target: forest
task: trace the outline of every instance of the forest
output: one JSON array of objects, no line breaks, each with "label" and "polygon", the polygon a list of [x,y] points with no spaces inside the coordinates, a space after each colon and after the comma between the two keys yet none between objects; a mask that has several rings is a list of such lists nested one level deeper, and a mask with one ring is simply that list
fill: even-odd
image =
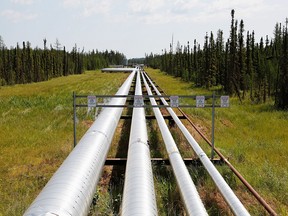
[{"label": "forest", "polygon": [[31,42],[23,42],[21,47],[17,42],[16,47],[7,48],[1,36],[0,37],[0,86],[6,85],[23,84],[27,83],[45,81],[55,77],[71,75],[72,74],[80,74],[85,70],[93,70],[105,67],[111,64],[114,65],[122,64],[125,60],[124,54],[117,52],[108,50],[101,52],[93,50],[88,52],[84,52],[84,49],[80,50],[75,43],[75,45],[70,52],[66,50],[65,46],[62,47],[57,38],[55,43],[49,47],[47,47],[47,39],[43,38],[44,49],[37,48],[32,48]]},{"label": "forest", "polygon": [[[175,48],[173,43],[171,43],[169,49],[162,50],[162,54],[154,54],[146,55],[144,60],[145,64],[151,67],[160,69],[168,74],[178,77],[186,81],[195,83],[196,86],[204,87],[208,89],[215,86],[227,94],[231,95],[235,95],[242,101],[248,98],[253,103],[265,103],[268,99],[275,101],[275,107],[279,109],[288,109],[288,34],[287,26],[288,24],[288,18],[285,24],[277,23],[274,30],[274,36],[271,40],[267,35],[264,39],[262,36],[259,42],[255,42],[255,33],[249,31],[245,32],[243,19],[239,23],[235,18],[235,11],[231,10],[231,24],[230,35],[226,42],[224,42],[223,31],[219,29],[215,37],[213,32],[206,33],[203,47],[195,39],[193,45],[188,41],[186,45],[182,45],[178,42]],[[7,48],[1,36],[0,37],[0,86],[7,85],[21,84],[48,80],[51,78],[73,74],[79,74],[86,70],[93,70],[105,67],[109,65],[119,65],[125,63],[126,59],[125,55],[116,51],[102,51],[94,50],[86,52],[75,45],[70,52],[63,48],[57,38],[53,45],[47,46],[47,38],[43,39],[43,48],[32,48],[30,42],[23,42],[21,47],[18,43],[15,47]],[[137,62],[138,59],[131,59],[130,62]]]},{"label": "forest", "polygon": [[264,103],[269,99],[274,100],[276,108],[283,109],[288,109],[288,41],[287,43],[288,35],[287,30],[288,18],[284,26],[280,23],[275,24],[274,38],[272,39],[262,37],[259,42],[255,42],[255,35],[254,31],[245,33],[244,24],[242,19],[239,24],[235,17],[235,11],[231,10],[231,24],[230,35],[225,43],[222,30],[218,30],[216,38],[212,31],[210,34],[206,33],[204,45],[202,47],[195,39],[193,45],[188,41],[186,45],[182,45],[178,42],[174,50],[173,42],[170,44],[170,48],[162,50],[162,54],[154,54],[146,55],[145,62],[150,67],[160,69],[168,74],[178,77],[186,81],[195,83],[195,85],[200,87],[209,88],[216,86],[225,93],[231,95],[236,95],[241,102],[246,99],[250,99],[252,103]]}]

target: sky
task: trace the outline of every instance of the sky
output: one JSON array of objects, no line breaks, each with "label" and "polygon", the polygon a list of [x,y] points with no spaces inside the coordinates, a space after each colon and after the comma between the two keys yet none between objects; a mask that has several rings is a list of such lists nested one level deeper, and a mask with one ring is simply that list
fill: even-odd
[{"label": "sky", "polygon": [[54,46],[57,38],[61,46],[65,46],[67,50],[71,50],[77,43],[77,47],[89,52],[93,49],[101,51],[106,50],[114,50],[125,54],[127,58],[143,57],[151,52],[161,54],[163,49],[169,49],[172,38],[175,45],[178,41],[182,44],[193,43],[195,38],[202,46],[206,32],[213,32],[215,36],[219,29],[223,30],[225,39],[229,37],[229,33],[231,21],[231,10],[235,9],[235,18],[239,21],[243,19],[245,32],[255,30],[256,41],[267,35],[272,39],[275,23],[284,23],[288,14],[288,0],[282,0],[159,0],[1,0],[0,9],[0,35],[8,48],[18,43],[22,46],[22,41],[29,41],[33,47],[44,48],[43,39],[47,38],[47,44]]}]

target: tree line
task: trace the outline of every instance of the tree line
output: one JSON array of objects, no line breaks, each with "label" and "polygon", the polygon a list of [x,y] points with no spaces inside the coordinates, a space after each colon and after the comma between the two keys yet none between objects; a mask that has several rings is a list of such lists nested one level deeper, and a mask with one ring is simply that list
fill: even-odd
[{"label": "tree line", "polygon": [[195,39],[192,45],[188,41],[186,45],[182,45],[178,42],[175,49],[171,42],[169,50],[162,50],[162,54],[154,54],[146,55],[145,62],[148,66],[160,69],[168,74],[180,77],[184,80],[194,82],[196,86],[208,88],[214,86],[218,86],[226,93],[230,95],[237,95],[241,101],[248,97],[252,102],[257,103],[266,102],[267,98],[273,98],[277,107],[283,109],[288,109],[288,38],[287,27],[288,21],[283,25],[277,22],[274,32],[274,38],[269,40],[268,36],[260,38],[260,42],[255,42],[255,33],[247,31],[247,35],[244,35],[244,21],[235,20],[235,11],[231,10],[231,22],[230,35],[225,43],[222,30],[218,30],[216,38],[212,31],[210,34],[206,33],[204,44],[202,47]]},{"label": "tree line", "polygon": [[47,46],[47,38],[43,39],[44,48],[42,49],[37,47],[32,49],[30,42],[23,42],[21,47],[17,42],[16,47],[7,48],[1,36],[0,37],[0,86],[6,85],[23,84],[27,83],[45,81],[55,77],[66,76],[73,74],[80,74],[85,70],[94,70],[106,67],[111,64],[122,64],[126,57],[121,53],[113,51],[107,51],[100,52],[97,50],[93,50],[88,52],[84,52],[84,49],[80,50],[75,43],[75,45],[70,52],[66,50],[65,46],[62,47],[57,38],[54,45],[50,44],[50,47]]}]

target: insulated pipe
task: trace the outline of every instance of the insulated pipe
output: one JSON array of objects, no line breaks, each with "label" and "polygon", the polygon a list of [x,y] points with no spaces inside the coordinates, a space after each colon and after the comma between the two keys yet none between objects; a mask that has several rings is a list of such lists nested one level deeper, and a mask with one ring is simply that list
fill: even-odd
[{"label": "insulated pipe", "polygon": [[135,69],[133,68],[104,68],[100,70],[103,72],[131,72]]},{"label": "insulated pipe", "polygon": [[[122,206],[121,211],[121,215],[125,216],[134,215],[157,215],[156,199],[155,197],[154,186],[151,162],[150,153],[148,142],[147,128],[146,124],[145,111],[143,107],[137,107],[133,109],[133,110],[129,144],[127,162],[125,176],[125,180],[123,198]],[[140,76],[140,72],[141,71],[137,70],[137,75],[136,84],[135,95],[142,95],[141,83]]]},{"label": "insulated pipe", "polygon": [[[214,148],[214,150],[218,155],[225,163],[231,170],[239,179],[247,188],[258,201],[268,212],[271,216],[277,216],[277,214],[271,207],[249,183],[240,173],[225,157],[217,148]],[[199,134],[207,143],[209,145],[212,147],[212,144],[208,139],[197,127],[188,117],[180,108],[178,108],[181,113],[185,116],[188,121]]]},{"label": "insulated pipe", "polygon": [[[96,120],[84,135],[77,145],[65,160],[49,181],[44,188],[24,214],[26,216],[50,215],[73,216],[78,216],[87,215],[103,168],[111,143],[113,136],[122,113],[123,108],[105,108]],[[116,95],[127,95],[129,91],[136,70],[134,70],[117,92]],[[121,98],[114,98],[108,103],[115,105],[124,105],[126,101],[125,97]]]},{"label": "insulated pipe", "polygon": [[[206,211],[198,193],[189,173],[180,154],[175,142],[171,134],[161,113],[159,108],[155,107],[154,106],[153,110],[161,132],[166,148],[173,171],[176,178],[177,183],[188,215],[193,215],[201,216],[208,215]],[[144,81],[145,86],[149,95],[152,95],[152,92],[142,72],[142,77]],[[151,97],[150,101],[152,105],[157,105],[155,99]]]},{"label": "insulated pipe", "polygon": [[[210,175],[223,196],[226,201],[235,215],[242,215],[240,216],[250,215],[246,209],[237,197],[221,175],[213,164],[205,153],[201,148],[187,129],[180,120],[175,113],[172,108],[168,107],[167,106],[167,110],[186,138],[206,169]],[[161,94],[156,87],[152,82],[150,78],[146,75],[147,78],[155,91],[156,91],[157,95],[161,95]],[[161,98],[162,103],[165,105],[169,105],[164,98]]]}]

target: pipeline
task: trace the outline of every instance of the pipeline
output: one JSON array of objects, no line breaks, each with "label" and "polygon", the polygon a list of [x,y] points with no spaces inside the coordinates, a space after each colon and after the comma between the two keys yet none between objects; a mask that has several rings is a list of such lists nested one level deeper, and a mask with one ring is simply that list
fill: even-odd
[{"label": "pipeline", "polygon": [[[240,173],[227,159],[217,148],[214,148],[214,150],[221,159],[221,160],[225,162],[225,163],[238,178],[247,188],[258,201],[266,210],[271,216],[276,216],[278,215],[272,208],[261,196],[250,184]],[[183,111],[179,108],[178,108],[181,113],[192,126],[207,143],[212,147],[212,143],[211,142],[198,128]]]},{"label": "pipeline", "polygon": [[[238,178],[247,188],[258,201],[266,210],[269,214],[274,216],[278,215],[272,208],[261,196],[249,183],[240,173],[226,158],[217,148],[214,148],[214,150],[221,159],[221,160],[225,162],[226,164],[231,170]],[[212,147],[212,143],[211,142],[198,128],[190,119],[182,110],[183,109],[178,108],[178,109],[181,113],[192,126],[207,143],[211,147]],[[147,73],[147,77],[149,77]]]},{"label": "pipeline", "polygon": [[[271,216],[276,216],[278,215],[272,208],[261,196],[250,184],[240,173],[227,159],[217,148],[214,148],[214,150],[217,154],[226,164],[231,170],[238,178],[247,188],[258,201],[266,210]],[[198,128],[183,111],[179,108],[179,110],[185,117],[188,121],[199,134],[208,144],[211,148],[212,147],[212,143],[211,142]]]},{"label": "pipeline", "polygon": [[[46,215],[77,216],[87,215],[103,168],[111,143],[113,136],[122,113],[123,108],[105,108],[100,114],[96,120],[84,135],[76,146],[52,177],[24,214],[25,216]],[[129,76],[117,92],[116,95],[127,95],[136,71],[135,69]],[[126,98],[114,98],[108,103],[115,105],[124,105],[126,101]]]},{"label": "pipeline", "polygon": [[[163,138],[172,168],[174,174],[176,178],[177,184],[180,190],[181,195],[188,215],[200,215],[198,216],[208,215],[206,211],[198,193],[189,173],[186,167],[180,154],[176,144],[171,134],[161,113],[159,108],[153,107],[153,111],[157,121]],[[152,92],[142,72],[142,78],[144,82],[148,95],[152,95]],[[151,105],[157,105],[157,104],[154,98],[150,98]]]},{"label": "pipeline", "polygon": [[[144,108],[138,107],[133,109],[131,128],[126,169],[125,176],[125,182],[124,187],[123,200],[121,210],[121,215],[125,216],[132,215],[157,215],[157,211],[155,194],[153,180],[152,168],[151,164],[150,149],[148,143],[148,139],[146,121]],[[140,76],[140,72],[138,69],[137,74],[135,95],[142,95],[141,83]]]},{"label": "pipeline", "polygon": [[[172,117],[175,122],[197,155],[204,166],[215,183],[217,187],[230,207],[232,211],[235,215],[250,215],[246,209],[240,201],[226,182],[222,176],[199,145],[175,113],[172,108],[168,107],[166,109]],[[155,91],[157,95],[161,95],[161,94],[156,87],[152,82],[150,78],[146,76]],[[164,105],[168,105],[168,104],[164,98],[161,98],[161,100]]]}]

